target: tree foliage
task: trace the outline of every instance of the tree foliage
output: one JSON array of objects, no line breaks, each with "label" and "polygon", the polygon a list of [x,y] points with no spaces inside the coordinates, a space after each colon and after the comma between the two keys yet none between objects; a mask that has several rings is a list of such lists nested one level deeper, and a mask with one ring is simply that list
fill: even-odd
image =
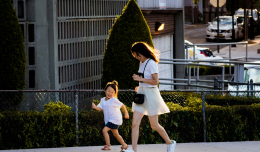
[{"label": "tree foliage", "polygon": [[[20,90],[25,88],[25,74],[26,62],[25,49],[24,45],[22,32],[20,28],[19,22],[14,9],[10,0],[0,0],[0,23],[1,21],[0,28],[0,54],[1,52],[0,59],[0,90]],[[16,105],[23,99],[21,94],[17,96],[12,96],[12,100],[9,96],[9,101]],[[0,99],[1,103],[3,100]]]},{"label": "tree foliage", "polygon": [[139,63],[132,55],[130,50],[132,45],[133,44],[138,41],[142,41],[147,43],[153,47],[152,39],[149,27],[138,5],[135,0],[130,0],[123,10],[122,14],[116,18],[111,30],[109,31],[109,35],[104,55],[103,63],[102,88],[109,82],[116,80],[118,81],[120,89],[133,89],[138,83],[133,81],[132,75],[138,71]]}]

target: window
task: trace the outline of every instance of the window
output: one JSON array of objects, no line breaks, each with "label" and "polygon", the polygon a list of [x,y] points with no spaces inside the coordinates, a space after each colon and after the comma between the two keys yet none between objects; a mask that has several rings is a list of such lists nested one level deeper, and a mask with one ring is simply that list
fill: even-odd
[{"label": "window", "polygon": [[35,88],[35,70],[29,70],[29,88]]},{"label": "window", "polygon": [[28,53],[29,51],[28,55],[29,53],[28,57],[29,55],[29,65],[35,65],[35,48],[33,47],[29,47]]}]

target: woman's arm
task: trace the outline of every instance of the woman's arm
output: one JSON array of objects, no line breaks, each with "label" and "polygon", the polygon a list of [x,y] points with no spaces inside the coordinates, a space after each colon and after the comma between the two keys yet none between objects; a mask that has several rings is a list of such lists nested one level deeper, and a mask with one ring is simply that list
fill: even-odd
[{"label": "woman's arm", "polygon": [[125,116],[124,115],[125,119],[129,119],[129,115],[127,110],[124,104],[123,106],[122,104],[121,108],[123,109]]},{"label": "woman's arm", "polygon": [[133,75],[133,79],[136,81],[141,81],[148,84],[153,85],[158,85],[159,84],[159,80],[158,73],[154,73],[153,75],[152,73],[152,78],[154,79],[146,79],[139,76],[135,74]]},{"label": "woman's arm", "polygon": [[92,108],[98,110],[98,111],[102,111],[103,110],[99,107],[97,107],[92,101]]}]

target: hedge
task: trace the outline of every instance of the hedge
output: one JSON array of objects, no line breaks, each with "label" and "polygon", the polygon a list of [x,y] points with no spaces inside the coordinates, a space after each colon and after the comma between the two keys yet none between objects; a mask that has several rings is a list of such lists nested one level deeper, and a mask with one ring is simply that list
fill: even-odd
[{"label": "hedge", "polygon": [[106,48],[104,53],[101,85],[103,89],[107,83],[117,79],[119,86],[118,84],[119,89],[134,89],[138,85],[138,81],[133,81],[132,76],[133,74],[138,72],[139,61],[134,58],[131,53],[131,49],[132,45],[136,42],[140,42],[141,41],[146,43],[153,47],[152,37],[150,31],[149,27],[144,17],[140,8],[135,0],[129,0],[128,4],[125,7],[121,15],[117,17],[112,27],[109,32],[109,36],[107,40]]},{"label": "hedge", "polygon": [[[0,54],[1,52],[0,59],[0,90],[24,90],[26,84],[25,83],[26,56],[22,31],[20,27],[19,22],[14,9],[10,0],[0,0],[0,23],[1,21],[0,28]],[[7,93],[1,92],[0,105],[8,105],[9,109],[16,109],[20,106],[18,106],[23,99],[23,93],[21,92],[14,94]],[[7,110],[7,106],[0,106],[0,110]]]},{"label": "hedge", "polygon": [[[74,113],[64,114],[51,114],[32,111],[28,112],[9,112],[7,111],[0,114],[0,149],[7,149],[34,148],[65,147],[76,146],[75,116]],[[225,106],[226,107],[211,105],[207,105],[206,112],[207,136],[207,141],[215,142],[230,141],[235,141],[260,140],[260,104],[246,105],[248,106],[243,105]],[[171,111],[169,114],[159,115],[159,123],[165,128],[171,139],[175,139],[178,143],[187,142],[203,142],[203,127],[201,107],[189,106],[191,107],[185,107],[169,102],[168,105]],[[86,111],[79,113],[79,146],[91,146],[104,145],[105,143],[102,133],[102,129],[104,126],[103,113],[93,110],[88,112]],[[153,131],[150,127],[148,118],[145,116],[142,121],[140,128],[139,144],[147,144],[164,143],[164,142],[157,132]],[[130,111],[130,120],[124,120],[123,125],[119,127],[119,132],[127,143],[131,144],[131,130],[132,114]],[[119,144],[113,136],[111,136],[111,145]],[[199,98],[197,98],[197,103],[199,103]],[[190,103],[188,105],[196,105]]]}]

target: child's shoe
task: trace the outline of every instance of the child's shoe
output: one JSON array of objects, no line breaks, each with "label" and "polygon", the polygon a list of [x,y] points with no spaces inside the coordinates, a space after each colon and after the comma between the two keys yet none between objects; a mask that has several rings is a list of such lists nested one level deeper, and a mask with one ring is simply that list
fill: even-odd
[{"label": "child's shoe", "polygon": [[100,150],[111,150],[110,146],[106,145],[104,145],[104,147]]},{"label": "child's shoe", "polygon": [[167,146],[167,152],[174,152],[176,145],[176,141],[172,140],[172,144],[168,145]]}]

